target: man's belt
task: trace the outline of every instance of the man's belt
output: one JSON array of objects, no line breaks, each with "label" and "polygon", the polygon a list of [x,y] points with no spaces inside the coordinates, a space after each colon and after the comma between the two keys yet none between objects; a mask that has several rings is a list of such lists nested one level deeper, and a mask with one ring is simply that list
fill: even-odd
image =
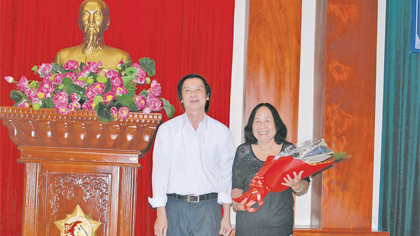
[{"label": "man's belt", "polygon": [[207,193],[209,194],[197,195],[185,195],[171,194],[167,194],[167,196],[177,199],[182,200],[184,200],[188,202],[197,203],[201,201],[203,201],[216,198],[218,197],[218,194],[216,193]]}]

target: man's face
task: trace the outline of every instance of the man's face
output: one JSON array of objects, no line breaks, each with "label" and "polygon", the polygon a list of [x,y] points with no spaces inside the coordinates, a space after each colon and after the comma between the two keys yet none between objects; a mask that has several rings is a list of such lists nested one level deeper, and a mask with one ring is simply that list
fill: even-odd
[{"label": "man's face", "polygon": [[181,93],[182,93],[182,102],[184,106],[186,112],[195,111],[205,111],[205,106],[208,99],[203,81],[199,78],[191,78],[184,81]]},{"label": "man's face", "polygon": [[80,17],[79,15],[80,26],[83,31],[85,36],[93,35],[97,35],[98,37],[102,37],[109,24],[109,19],[104,18],[103,12],[101,8],[101,4],[96,1],[90,1],[85,4],[85,5],[81,12]]}]

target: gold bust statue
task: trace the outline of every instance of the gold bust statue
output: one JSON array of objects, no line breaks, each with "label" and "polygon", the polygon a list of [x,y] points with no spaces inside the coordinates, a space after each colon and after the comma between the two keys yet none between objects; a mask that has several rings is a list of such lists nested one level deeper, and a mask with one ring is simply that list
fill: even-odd
[{"label": "gold bust statue", "polygon": [[79,17],[78,21],[79,27],[83,32],[84,37],[83,41],[80,45],[63,49],[58,52],[55,56],[54,62],[62,64],[66,63],[69,60],[76,60],[78,63],[92,61],[96,62],[101,61],[104,68],[109,70],[117,68],[117,64],[121,61],[130,61],[131,57],[128,53],[122,50],[105,45],[103,36],[105,31],[109,28],[110,24],[109,9],[106,3],[101,0],[86,0],[79,6]]}]

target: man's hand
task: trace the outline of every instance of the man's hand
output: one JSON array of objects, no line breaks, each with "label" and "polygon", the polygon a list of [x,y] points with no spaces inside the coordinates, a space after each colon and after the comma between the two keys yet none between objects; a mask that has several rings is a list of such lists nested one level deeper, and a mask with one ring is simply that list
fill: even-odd
[{"label": "man's hand", "polygon": [[157,218],[154,225],[154,234],[157,236],[166,236],[167,234],[168,224],[165,207],[157,207]]},{"label": "man's hand", "polygon": [[221,224],[221,228],[219,232],[219,234],[225,236],[229,236],[232,230],[231,222],[230,221],[229,217],[224,216],[222,219]]},{"label": "man's hand", "polygon": [[230,209],[231,205],[226,203],[222,203],[223,211],[223,216],[221,222],[221,227],[218,235],[229,236],[232,230],[232,228],[230,220]]}]

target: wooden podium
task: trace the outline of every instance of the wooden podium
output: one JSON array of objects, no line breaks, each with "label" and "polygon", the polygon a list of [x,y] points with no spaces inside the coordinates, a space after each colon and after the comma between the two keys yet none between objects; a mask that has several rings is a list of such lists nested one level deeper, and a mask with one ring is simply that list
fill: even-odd
[{"label": "wooden podium", "polygon": [[21,158],[17,161],[25,164],[25,181],[23,226],[22,235],[60,235],[60,231],[54,222],[66,219],[75,209],[77,205],[93,220],[102,223],[95,232],[97,236],[110,235],[134,235],[137,176],[138,161],[151,146],[158,126],[162,121],[162,115],[158,113],[147,114],[139,113],[132,113],[129,118],[124,120],[118,119],[108,123],[100,123],[94,111],[74,111],[69,115],[62,116],[54,109],[41,109],[36,111],[31,108],[5,107],[0,107],[0,118],[4,126],[8,128],[10,138],[21,152]]}]

